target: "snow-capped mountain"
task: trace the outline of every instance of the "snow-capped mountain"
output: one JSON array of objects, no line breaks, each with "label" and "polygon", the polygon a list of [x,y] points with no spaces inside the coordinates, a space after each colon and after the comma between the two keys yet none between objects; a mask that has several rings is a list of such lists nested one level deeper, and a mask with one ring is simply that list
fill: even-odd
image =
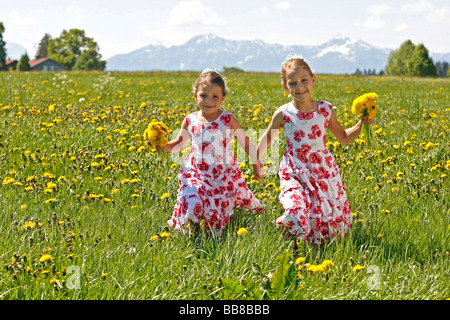
[{"label": "snow-capped mountain", "polygon": [[126,54],[116,55],[107,60],[107,71],[153,71],[157,70],[170,71],[200,71],[207,67],[215,67],[219,69],[223,67],[237,67],[246,71],[265,72],[279,72],[281,64],[287,55],[293,52],[302,54],[316,73],[342,74],[355,72],[358,67],[361,71],[367,69],[379,71],[385,68],[390,50],[376,47],[362,41],[341,36],[337,36],[325,43],[316,46],[306,45],[294,45],[290,46],[266,43],[260,40],[229,40],[210,34],[197,36],[180,46],[150,45]]}]

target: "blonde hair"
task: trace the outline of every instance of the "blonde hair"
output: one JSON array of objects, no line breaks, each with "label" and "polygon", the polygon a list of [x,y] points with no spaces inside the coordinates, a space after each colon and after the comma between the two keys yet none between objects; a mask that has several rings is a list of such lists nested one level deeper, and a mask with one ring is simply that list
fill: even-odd
[{"label": "blonde hair", "polygon": [[310,67],[306,62],[304,59],[297,58],[286,61],[283,65],[281,69],[282,85],[286,85],[287,77],[286,72],[287,74],[287,69],[304,69],[313,77],[314,75]]},{"label": "blonde hair", "polygon": [[226,78],[215,71],[209,71],[201,74],[193,86],[193,92],[195,95],[198,91],[198,88],[202,85],[206,83],[209,83],[214,84],[219,86],[222,90],[223,95],[225,96],[229,93],[229,89],[227,86],[227,80]]}]

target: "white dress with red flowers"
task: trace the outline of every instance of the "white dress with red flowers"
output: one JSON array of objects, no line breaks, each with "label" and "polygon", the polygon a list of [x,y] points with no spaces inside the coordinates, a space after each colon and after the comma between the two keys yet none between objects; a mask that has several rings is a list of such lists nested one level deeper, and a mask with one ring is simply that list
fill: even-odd
[{"label": "white dress with red flowers", "polygon": [[286,228],[292,235],[307,242],[318,244],[336,236],[343,236],[347,233],[352,223],[351,209],[339,171],[333,156],[326,148],[326,132],[332,109],[332,104],[321,100],[316,111],[309,113],[300,112],[291,102],[280,107],[283,115],[283,125],[286,142],[286,148],[281,162],[279,171],[281,192],[279,198],[286,212],[275,221],[278,225]]},{"label": "white dress with red flowers", "polygon": [[259,201],[248,188],[246,184],[238,163],[230,145],[233,135],[230,127],[231,121],[231,114],[223,111],[219,118],[211,122],[200,122],[196,112],[186,115],[186,122],[191,141],[191,148],[190,153],[184,160],[181,166],[178,177],[180,187],[178,191],[177,200],[172,218],[168,221],[169,225],[177,230],[187,232],[186,225],[190,222],[197,222],[204,220],[205,230],[209,233],[220,235],[227,224],[233,212],[234,207],[240,206],[248,211],[255,210],[262,213],[263,207]]}]

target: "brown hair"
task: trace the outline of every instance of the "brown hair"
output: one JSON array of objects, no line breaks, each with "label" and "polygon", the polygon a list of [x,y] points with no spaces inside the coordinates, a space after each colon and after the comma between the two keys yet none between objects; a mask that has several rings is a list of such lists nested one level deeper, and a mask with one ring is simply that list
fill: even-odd
[{"label": "brown hair", "polygon": [[297,59],[292,59],[287,61],[283,63],[281,71],[282,83],[284,85],[286,85],[287,77],[286,75],[287,69],[300,69],[300,68],[304,69],[313,77],[314,75],[310,67],[306,62],[304,59],[303,59],[295,58]]},{"label": "brown hair", "polygon": [[199,86],[208,83],[214,84],[219,86],[222,90],[223,95],[226,96],[229,92],[229,90],[227,86],[227,82],[226,78],[221,75],[217,72],[213,71],[209,71],[201,74],[198,78],[196,82],[193,86],[193,92],[195,95],[198,91]]}]

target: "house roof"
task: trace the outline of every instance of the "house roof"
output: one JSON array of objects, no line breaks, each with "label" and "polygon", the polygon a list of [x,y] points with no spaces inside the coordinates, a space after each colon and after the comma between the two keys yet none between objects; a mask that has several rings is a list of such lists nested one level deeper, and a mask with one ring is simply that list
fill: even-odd
[{"label": "house roof", "polygon": [[29,62],[30,67],[32,68],[37,65],[38,65],[49,59],[50,58],[45,57],[43,58],[42,58],[31,60]]},{"label": "house roof", "polygon": [[[6,66],[19,62],[16,60],[6,60],[5,65]],[[0,62],[0,67],[3,66],[2,62],[1,64]]]}]

